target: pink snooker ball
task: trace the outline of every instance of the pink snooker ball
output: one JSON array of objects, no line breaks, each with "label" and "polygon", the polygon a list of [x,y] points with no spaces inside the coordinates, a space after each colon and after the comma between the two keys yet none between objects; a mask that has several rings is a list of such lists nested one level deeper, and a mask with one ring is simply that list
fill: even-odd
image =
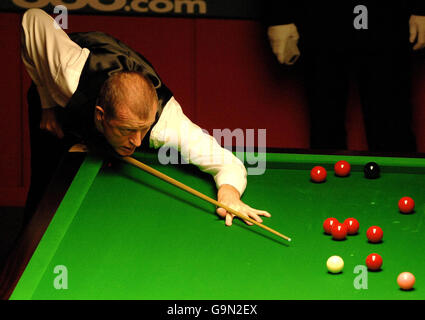
[{"label": "pink snooker ball", "polygon": [[415,282],[415,278],[413,274],[409,272],[402,272],[397,278],[397,282],[400,288],[404,290],[409,290],[413,288]]}]

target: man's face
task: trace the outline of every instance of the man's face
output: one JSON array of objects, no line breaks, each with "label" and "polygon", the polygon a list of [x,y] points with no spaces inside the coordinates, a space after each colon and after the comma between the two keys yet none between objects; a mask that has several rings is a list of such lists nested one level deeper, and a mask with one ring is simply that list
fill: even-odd
[{"label": "man's face", "polygon": [[154,122],[156,113],[156,107],[154,107],[146,119],[141,119],[132,112],[131,110],[124,106],[116,108],[116,115],[113,119],[105,117],[105,113],[101,107],[97,106],[96,109],[97,115],[97,119],[102,124],[103,134],[108,142],[120,156],[128,156],[134,153],[135,149],[140,146],[143,139]]}]

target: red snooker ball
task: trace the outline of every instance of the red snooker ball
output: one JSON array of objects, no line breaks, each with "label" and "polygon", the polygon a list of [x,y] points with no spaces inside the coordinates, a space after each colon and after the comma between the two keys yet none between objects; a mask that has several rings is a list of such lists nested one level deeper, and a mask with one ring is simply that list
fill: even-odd
[{"label": "red snooker ball", "polygon": [[383,237],[383,232],[381,228],[377,226],[372,226],[367,230],[366,234],[369,241],[369,242],[376,243],[377,243],[381,241]]},{"label": "red snooker ball", "polygon": [[347,232],[349,235],[353,235],[358,233],[359,227],[359,222],[354,218],[347,218],[344,222],[347,228]]},{"label": "red snooker ball", "polygon": [[336,175],[342,177],[348,176],[350,172],[351,168],[350,164],[346,161],[344,160],[340,160],[342,161],[339,161],[335,164],[334,169]]},{"label": "red snooker ball", "polygon": [[331,234],[332,228],[334,224],[339,223],[337,219],[335,218],[332,217],[328,218],[324,221],[323,226],[324,232],[327,234]]},{"label": "red snooker ball", "polygon": [[380,269],[383,263],[382,257],[378,254],[377,253],[373,253],[369,255],[368,255],[366,259],[366,265],[369,270],[375,271]]},{"label": "red snooker ball", "polygon": [[403,197],[399,200],[398,205],[400,212],[405,213],[409,213],[413,212],[415,205],[414,201],[412,198],[408,197]]},{"label": "red snooker ball", "polygon": [[335,223],[332,228],[331,232],[333,239],[338,240],[342,240],[346,238],[347,232],[347,226],[341,223]]},{"label": "red snooker ball", "polygon": [[311,174],[311,179],[315,182],[322,182],[326,180],[327,174],[326,169],[320,166],[315,166],[311,171],[310,176]]}]

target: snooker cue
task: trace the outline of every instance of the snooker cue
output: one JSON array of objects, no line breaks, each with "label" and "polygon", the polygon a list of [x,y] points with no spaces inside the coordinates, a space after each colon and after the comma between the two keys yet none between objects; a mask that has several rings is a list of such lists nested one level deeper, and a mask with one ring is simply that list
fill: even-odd
[{"label": "snooker cue", "polygon": [[217,201],[186,185],[182,183],[139,161],[131,157],[122,157],[121,159],[128,163],[141,169],[155,176],[196,196],[218,207],[224,208],[227,211],[242,219],[250,222],[280,237],[288,241],[292,241],[290,238],[282,234],[267,226],[262,224],[247,216],[245,216],[233,209]]}]

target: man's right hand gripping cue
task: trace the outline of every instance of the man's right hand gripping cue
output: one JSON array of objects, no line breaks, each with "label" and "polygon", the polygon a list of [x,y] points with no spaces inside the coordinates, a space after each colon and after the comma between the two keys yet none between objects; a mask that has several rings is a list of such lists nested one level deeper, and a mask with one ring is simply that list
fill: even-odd
[{"label": "man's right hand gripping cue", "polygon": [[49,132],[60,139],[62,139],[64,135],[61,127],[58,121],[57,121],[55,112],[54,108],[51,108],[47,109],[42,109],[40,125],[40,129],[45,130]]},{"label": "man's right hand gripping cue", "polygon": [[295,24],[287,24],[283,25],[279,25],[271,26],[268,29],[268,36],[272,50],[281,64],[292,65],[299,59],[300,53],[297,44],[299,37],[299,35]]}]

